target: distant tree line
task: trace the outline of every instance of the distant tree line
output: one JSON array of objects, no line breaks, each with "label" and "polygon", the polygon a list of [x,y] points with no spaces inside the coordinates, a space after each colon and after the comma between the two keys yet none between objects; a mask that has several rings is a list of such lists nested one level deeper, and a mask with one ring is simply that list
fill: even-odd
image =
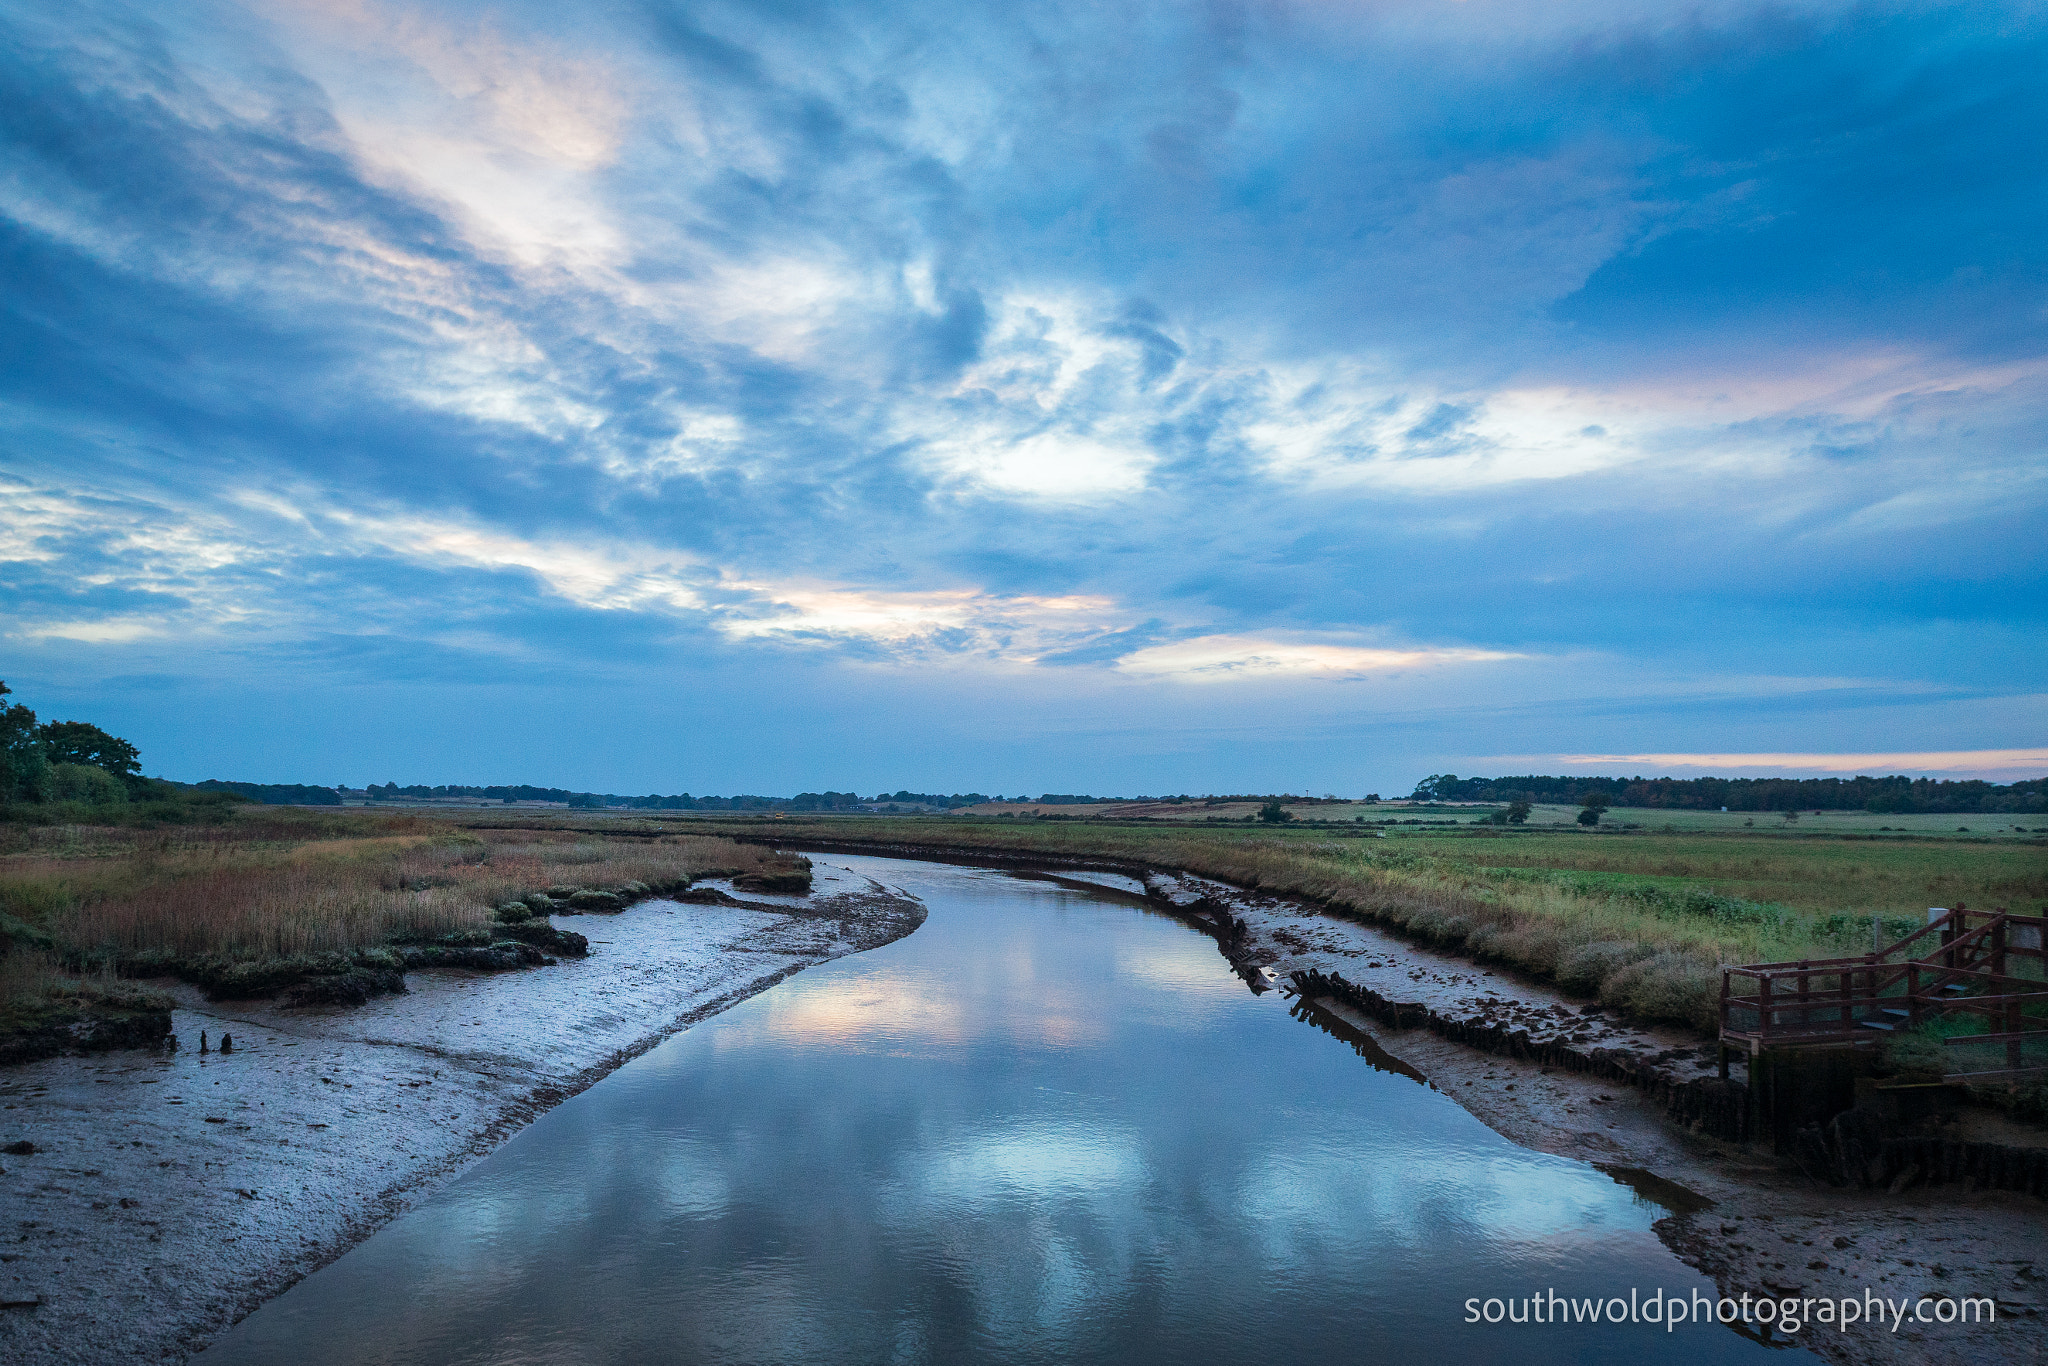
[{"label": "distant tree line", "polygon": [[1605,798],[1602,804],[1616,807],[1771,812],[1806,810],[1861,810],[1877,813],[2030,813],[2048,811],[2048,778],[2001,785],[1977,780],[1940,780],[1902,776],[1837,778],[1620,778],[1585,776],[1510,776],[1486,778],[1440,774],[1426,778],[1414,789],[1415,800],[1552,803],[1586,805],[1589,798]]},{"label": "distant tree line", "polygon": [[[390,782],[361,788],[361,794],[370,801],[457,799],[490,801],[562,803],[574,808],[623,808],[639,810],[758,811],[782,810],[804,812],[855,810],[873,804],[919,804],[943,808],[969,806],[992,800],[984,793],[933,794],[901,790],[865,798],[853,791],[802,792],[791,798],[746,794],[730,796],[679,794],[622,795],[526,785],[400,784]],[[263,788],[256,784],[228,784],[236,790]],[[352,794],[349,788],[336,788],[331,794]]]},{"label": "distant tree line", "polygon": [[231,793],[252,802],[277,805],[342,805],[342,798],[335,789],[302,784],[263,784],[210,779],[194,784],[177,784],[189,790]]}]

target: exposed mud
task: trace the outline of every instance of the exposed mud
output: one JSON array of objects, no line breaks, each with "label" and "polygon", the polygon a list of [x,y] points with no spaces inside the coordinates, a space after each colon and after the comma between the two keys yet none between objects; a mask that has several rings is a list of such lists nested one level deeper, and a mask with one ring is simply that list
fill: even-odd
[{"label": "exposed mud", "polygon": [[0,1359],[12,1363],[179,1362],[249,1312],[417,1203],[536,1116],[672,1034],[811,965],[895,940],[923,923],[924,907],[867,879],[820,863],[813,896],[736,899],[713,883],[704,902],[646,901],[621,914],[558,916],[555,923],[591,938],[591,957],[518,973],[414,972],[408,993],[350,1008],[207,1002],[196,988],[172,982],[177,1052],[46,1059],[0,1073],[0,1145],[34,1145],[0,1160]]}]

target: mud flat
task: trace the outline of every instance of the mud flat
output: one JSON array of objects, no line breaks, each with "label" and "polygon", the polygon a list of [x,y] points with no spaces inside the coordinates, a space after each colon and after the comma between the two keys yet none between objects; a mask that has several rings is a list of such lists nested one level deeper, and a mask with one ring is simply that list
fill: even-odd
[{"label": "mud flat", "polygon": [[[538,1115],[674,1033],[814,964],[893,941],[923,923],[922,904],[822,861],[810,897],[727,896],[724,903],[647,901],[618,914],[555,917],[593,941],[591,957],[515,973],[412,972],[409,992],[353,1008],[283,1009],[269,1003],[207,1003],[194,989],[175,983],[177,1052],[52,1059],[0,1071],[0,1145],[33,1144],[34,1153],[0,1155],[0,1321],[0,1360],[30,1366],[46,1363],[182,1362],[243,1316],[410,1208]],[[231,1034],[233,1052],[198,1052],[201,1030],[213,1047]]]}]

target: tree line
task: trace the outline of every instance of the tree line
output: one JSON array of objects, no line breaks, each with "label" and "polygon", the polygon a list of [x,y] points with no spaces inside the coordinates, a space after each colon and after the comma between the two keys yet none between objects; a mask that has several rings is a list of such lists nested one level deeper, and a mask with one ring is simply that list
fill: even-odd
[{"label": "tree line", "polygon": [[2025,780],[2003,785],[1981,781],[1910,778],[1903,775],[1838,778],[1666,778],[1526,775],[1489,778],[1437,774],[1423,779],[1415,789],[1413,800],[1552,803],[1582,805],[1595,796],[1614,807],[1769,812],[1808,810],[1857,810],[1888,814],[1933,813],[2034,813],[2048,811],[2048,779]]}]

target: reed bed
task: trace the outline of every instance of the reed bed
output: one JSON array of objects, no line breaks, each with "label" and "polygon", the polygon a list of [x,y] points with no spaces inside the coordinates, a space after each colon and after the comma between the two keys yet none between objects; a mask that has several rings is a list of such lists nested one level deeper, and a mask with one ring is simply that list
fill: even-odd
[{"label": "reed bed", "polygon": [[160,831],[51,826],[8,832],[8,852],[0,857],[0,943],[15,943],[13,976],[28,973],[22,953],[51,948],[74,963],[285,958],[368,949],[403,938],[439,936],[487,927],[493,906],[552,886],[605,887],[635,882],[656,885],[758,869],[773,861],[769,850],[716,837],[674,834],[628,839],[546,830],[466,830],[429,817],[258,812],[219,828]]}]

